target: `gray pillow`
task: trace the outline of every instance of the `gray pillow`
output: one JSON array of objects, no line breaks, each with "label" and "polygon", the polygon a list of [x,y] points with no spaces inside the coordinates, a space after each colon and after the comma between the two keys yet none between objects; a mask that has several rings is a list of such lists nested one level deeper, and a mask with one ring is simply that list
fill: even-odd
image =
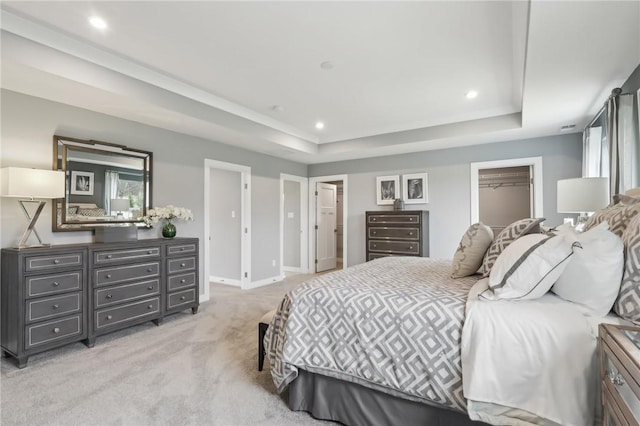
[{"label": "gray pillow", "polygon": [[498,257],[508,245],[520,237],[532,233],[539,233],[540,229],[540,223],[546,219],[544,218],[529,218],[519,220],[509,225],[501,231],[491,244],[484,257],[481,268],[479,272],[483,274],[483,277],[488,277],[493,266]]},{"label": "gray pillow", "polygon": [[79,209],[78,214],[82,216],[86,216],[95,217],[103,216],[106,214],[105,213],[104,209],[100,208],[86,208],[84,209]]},{"label": "gray pillow", "polygon": [[584,229],[585,232],[593,228],[602,222],[607,221],[609,225],[609,230],[621,238],[628,224],[640,211],[640,204],[624,204],[620,203],[612,206],[607,207],[594,213],[588,220]]},{"label": "gray pillow", "polygon": [[640,325],[640,215],[636,215],[627,225],[622,236],[625,250],[625,263],[622,281],[619,294],[613,308],[618,315],[635,323]]},{"label": "gray pillow", "polygon": [[454,255],[452,267],[452,278],[458,278],[468,276],[475,274],[482,264],[484,256],[492,241],[494,234],[490,227],[480,222],[471,225],[464,234]]}]

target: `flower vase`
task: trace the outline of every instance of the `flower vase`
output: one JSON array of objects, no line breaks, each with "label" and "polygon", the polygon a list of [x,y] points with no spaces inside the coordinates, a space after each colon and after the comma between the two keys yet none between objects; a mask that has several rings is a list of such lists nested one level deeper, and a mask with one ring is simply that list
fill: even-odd
[{"label": "flower vase", "polygon": [[162,236],[169,239],[174,238],[176,235],[176,229],[175,225],[170,222],[168,222],[163,226],[162,231]]}]

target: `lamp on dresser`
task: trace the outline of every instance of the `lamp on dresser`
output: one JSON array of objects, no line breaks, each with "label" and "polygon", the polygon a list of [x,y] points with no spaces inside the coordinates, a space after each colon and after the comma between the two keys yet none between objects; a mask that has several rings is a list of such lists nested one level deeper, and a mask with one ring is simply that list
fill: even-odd
[{"label": "lamp on dresser", "polygon": [[[34,233],[40,246],[44,245],[35,228],[36,223],[46,203],[43,199],[50,199],[63,198],[65,195],[65,177],[64,172],[58,171],[26,168],[12,167],[0,168],[0,196],[7,197],[21,198],[19,201],[21,207],[29,222],[29,223],[20,240],[18,248],[30,247],[27,242],[32,232]],[[25,203],[35,203],[38,204],[32,217],[29,211],[26,207]]]},{"label": "lamp on dresser", "polygon": [[557,185],[557,211],[560,213],[579,213],[576,226],[576,230],[581,230],[588,219],[588,214],[596,211],[607,206],[609,202],[609,182],[608,178],[600,177],[587,177],[583,178],[577,178],[558,180]]}]

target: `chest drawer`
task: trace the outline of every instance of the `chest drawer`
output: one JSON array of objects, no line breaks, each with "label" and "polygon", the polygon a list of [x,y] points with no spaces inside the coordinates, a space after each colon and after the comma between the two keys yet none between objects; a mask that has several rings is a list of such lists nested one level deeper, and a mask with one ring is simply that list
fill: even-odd
[{"label": "chest drawer", "polygon": [[192,254],[196,252],[196,243],[188,243],[190,244],[176,245],[167,245],[167,255],[170,256],[177,255]]},{"label": "chest drawer", "polygon": [[120,261],[129,260],[140,260],[151,259],[160,257],[161,250],[160,247],[146,247],[148,248],[126,249],[94,252],[94,262],[96,265],[107,264]]},{"label": "chest drawer", "polygon": [[636,424],[640,423],[640,398],[633,378],[627,369],[621,365],[620,361],[614,354],[610,347],[605,346],[604,351],[604,374],[602,386],[609,391],[615,404],[627,419],[634,419]]},{"label": "chest drawer", "polygon": [[150,263],[127,265],[109,268],[102,268],[95,271],[95,286],[101,286],[134,280],[150,278],[158,276],[160,271],[160,266],[159,262],[150,262]]},{"label": "chest drawer", "polygon": [[29,256],[25,257],[25,271],[28,272],[46,270],[52,270],[65,268],[82,265],[83,259],[83,255],[81,251],[76,253],[67,253],[56,255],[34,256]]},{"label": "chest drawer", "polygon": [[81,292],[77,292],[60,296],[49,297],[37,299],[33,299],[26,302],[25,319],[27,323],[62,316],[73,313],[80,312],[82,308]]},{"label": "chest drawer", "polygon": [[171,291],[186,287],[194,286],[196,283],[196,276],[195,272],[185,274],[177,275],[172,276],[168,278],[168,290]]},{"label": "chest drawer", "polygon": [[397,240],[418,241],[420,236],[418,228],[414,228],[408,227],[404,228],[384,227],[372,227],[374,226],[368,228],[368,233],[369,238],[374,239],[390,239]]},{"label": "chest drawer", "polygon": [[112,308],[103,309],[95,312],[95,321],[94,325],[96,329],[100,329],[116,325],[124,322],[142,318],[156,316],[160,311],[160,297],[155,297],[137,302],[127,304]]},{"label": "chest drawer", "polygon": [[403,214],[386,214],[382,213],[368,214],[367,217],[368,224],[411,224],[419,224],[421,216],[419,213],[412,213],[408,212]]},{"label": "chest drawer", "polygon": [[196,261],[195,257],[189,257],[185,258],[174,259],[168,260],[168,274],[179,272],[194,270],[196,265]]},{"label": "chest drawer", "polygon": [[62,274],[39,276],[30,276],[26,278],[26,290],[27,297],[50,295],[68,291],[77,290],[81,289],[83,270],[76,271]]},{"label": "chest drawer", "polygon": [[169,295],[167,299],[167,309],[171,309],[177,307],[181,305],[190,303],[195,302],[196,296],[195,289],[190,289],[188,290],[182,291],[175,293]]},{"label": "chest drawer", "polygon": [[54,342],[60,340],[74,336],[78,336],[83,334],[81,318],[80,314],[70,317],[29,326],[26,327],[26,333],[25,350],[40,345],[49,344]]},{"label": "chest drawer", "polygon": [[137,299],[143,297],[151,296],[159,293],[160,289],[159,279],[155,279],[153,280],[139,282],[131,284],[126,284],[114,286],[97,290],[94,291],[95,297],[94,301],[96,309],[102,307]]},{"label": "chest drawer", "polygon": [[401,254],[414,255],[419,255],[419,244],[412,242],[401,242],[387,241],[381,240],[383,241],[369,241],[369,251],[374,252],[380,252]]}]

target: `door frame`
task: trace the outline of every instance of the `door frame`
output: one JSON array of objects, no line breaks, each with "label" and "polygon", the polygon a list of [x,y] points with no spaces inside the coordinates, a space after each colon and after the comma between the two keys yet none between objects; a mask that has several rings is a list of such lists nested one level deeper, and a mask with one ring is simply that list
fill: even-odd
[{"label": "door frame", "polygon": [[204,260],[204,282],[206,283],[201,301],[209,300],[210,296],[210,243],[211,239],[210,232],[210,204],[211,170],[215,169],[239,172],[241,173],[241,189],[244,188],[243,194],[241,198],[241,210],[240,214],[241,222],[241,231],[246,230],[241,235],[241,271],[240,288],[247,288],[251,282],[251,183],[251,167],[237,164],[224,162],[205,158],[204,163]]},{"label": "door frame", "polygon": [[474,162],[470,163],[471,206],[470,219],[470,225],[479,221],[479,170],[484,169],[526,166],[532,166],[533,182],[533,198],[532,196],[534,217],[539,218],[543,217],[543,161],[542,157],[529,157],[525,158],[520,158],[503,160],[479,162]]},{"label": "door frame", "polygon": [[284,181],[294,181],[300,183],[300,225],[301,229],[300,238],[300,267],[296,268],[288,267],[286,271],[304,273],[308,271],[308,249],[309,245],[308,241],[309,229],[308,223],[309,219],[308,205],[309,189],[309,178],[282,173],[280,175],[280,268],[280,276],[283,276],[285,270],[284,263],[284,223],[285,219],[284,204]]},{"label": "door frame", "polygon": [[307,268],[307,273],[315,273],[316,243],[315,225],[316,203],[315,189],[317,183],[323,182],[342,181],[343,185],[343,202],[342,206],[343,230],[343,269],[348,266],[348,221],[348,175],[343,174],[341,175],[336,175],[313,177],[309,177],[309,208],[308,212],[309,216],[309,234],[309,254]]}]

